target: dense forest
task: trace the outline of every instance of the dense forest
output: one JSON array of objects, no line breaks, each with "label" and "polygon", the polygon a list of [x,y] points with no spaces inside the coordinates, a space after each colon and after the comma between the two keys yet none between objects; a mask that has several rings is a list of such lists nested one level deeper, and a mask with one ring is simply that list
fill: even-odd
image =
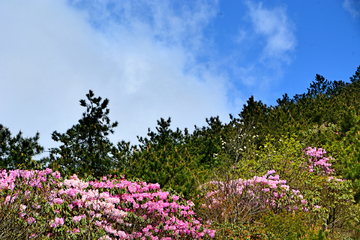
[{"label": "dense forest", "polygon": [[[104,176],[124,176],[128,180],[159,183],[162,189],[195,203],[195,214],[216,229],[216,239],[360,239],[360,65],[348,82],[327,80],[318,74],[305,93],[289,97],[286,93],[277,100],[277,105],[269,106],[250,97],[237,117],[230,115],[230,121],[225,123],[218,117],[206,118],[207,126],[197,127],[192,131],[171,127],[171,118],[158,120],[156,129],[149,129],[147,136],[138,137],[139,145],[134,145],[124,141],[114,144],[108,138],[109,134],[113,134],[118,124],[109,119],[108,99],[98,97],[90,90],[85,99],[80,100],[80,104],[85,110],[81,119],[64,133],[53,132],[52,139],[61,145],[57,148],[49,149],[49,156],[39,160],[33,160],[34,156],[43,152],[45,148],[38,144],[39,134],[29,138],[23,137],[21,132],[13,136],[9,129],[0,124],[0,169],[40,169],[50,168],[69,178],[74,174],[81,178],[86,179],[90,177],[99,179]],[[275,188],[288,190],[286,198],[277,192],[273,192]],[[284,185],[269,187],[277,181]],[[263,186],[258,188],[260,181]]]}]

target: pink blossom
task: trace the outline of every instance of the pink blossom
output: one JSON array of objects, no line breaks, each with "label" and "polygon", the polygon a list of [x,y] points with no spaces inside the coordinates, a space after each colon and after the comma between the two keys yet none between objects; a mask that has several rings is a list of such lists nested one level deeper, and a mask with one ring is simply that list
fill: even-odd
[{"label": "pink blossom", "polygon": [[56,228],[58,226],[62,226],[64,223],[64,219],[62,218],[55,218],[55,220],[53,220],[50,222],[50,226],[53,228]]},{"label": "pink blossom", "polygon": [[75,216],[72,218],[74,222],[75,223],[79,222],[82,218],[86,218],[86,215],[81,215],[79,216]]},{"label": "pink blossom", "polygon": [[28,224],[36,223],[36,219],[32,217],[29,217],[27,220]]},{"label": "pink blossom", "polygon": [[[179,196],[169,196],[168,192],[161,191],[159,184],[150,184],[143,182],[138,183],[125,180],[124,178],[111,180],[103,178],[106,182],[93,181],[87,182],[81,181],[75,174],[61,183],[60,174],[49,169],[42,171],[33,171],[19,170],[10,172],[4,171],[0,172],[0,182],[2,188],[16,188],[15,179],[22,176],[28,177],[26,184],[28,184],[34,188],[42,188],[42,184],[53,183],[54,187],[45,198],[49,204],[58,204],[62,206],[54,210],[59,214],[63,214],[61,218],[57,217],[49,222],[51,228],[56,228],[65,224],[65,219],[72,219],[76,224],[88,215],[94,220],[94,224],[103,229],[109,234],[99,239],[110,239],[110,236],[125,239],[132,237],[126,233],[115,228],[114,222],[125,226],[132,227],[132,223],[126,219],[127,211],[131,211],[135,214],[140,214],[146,221],[152,223],[140,229],[144,234],[140,232],[134,233],[134,238],[148,237],[151,239],[160,239],[155,235],[159,233],[168,235],[165,239],[175,238],[178,236],[187,236],[193,238],[201,238],[208,234],[212,239],[214,231],[203,226],[197,219],[194,211],[190,209],[195,205],[190,201],[179,203]],[[169,219],[170,221],[166,227],[170,232],[164,232],[164,229],[158,229],[159,222],[152,219]],[[127,192],[112,196],[110,189],[114,188]],[[31,211],[37,211],[41,206],[35,202]],[[79,229],[72,229],[67,228],[69,233],[76,233],[80,231]],[[16,194],[7,198],[8,202],[16,198]],[[88,213],[80,215],[71,215],[75,212]],[[36,219],[28,218],[27,222],[32,222]],[[25,204],[21,209],[26,210]],[[59,177],[60,181],[53,181]],[[55,234],[49,233],[49,237]],[[93,219],[97,217],[100,221]],[[110,191],[103,191],[108,188]],[[66,208],[67,205],[72,211]],[[7,180],[3,179],[5,175]]]}]

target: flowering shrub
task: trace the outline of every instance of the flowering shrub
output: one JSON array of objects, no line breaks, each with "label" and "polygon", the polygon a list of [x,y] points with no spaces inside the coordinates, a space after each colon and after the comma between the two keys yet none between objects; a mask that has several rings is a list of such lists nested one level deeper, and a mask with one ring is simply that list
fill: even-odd
[{"label": "flowering shrub", "polygon": [[249,235],[246,229],[253,229],[251,236],[266,234],[258,239],[271,239],[274,235],[274,239],[297,238],[312,239],[313,236],[324,234],[335,240],[341,236],[354,237],[359,236],[360,216],[359,206],[354,204],[353,182],[336,175],[331,163],[336,160],[326,155],[326,151],[321,148],[305,147],[293,136],[280,139],[272,139],[268,138],[263,147],[259,149],[253,148],[248,151],[246,156],[235,165],[228,166],[226,171],[216,173],[217,180],[203,185],[202,206],[198,213],[203,219],[213,223],[212,227],[216,229],[218,236],[226,237],[229,232],[246,240]]},{"label": "flowering shrub", "polygon": [[308,160],[306,167],[310,173],[307,177],[302,185],[302,189],[304,189],[304,195],[311,205],[313,206],[312,223],[319,220],[325,230],[330,231],[333,236],[337,235],[341,236],[346,234],[340,231],[340,229],[349,229],[348,232],[353,234],[351,229],[357,229],[360,223],[358,219],[359,211],[358,206],[354,205],[354,194],[352,181],[344,179],[335,175],[335,170],[331,168],[331,163],[328,162],[333,159],[330,157],[325,157],[326,151],[321,148],[314,148],[308,147],[304,150],[305,156]]},{"label": "flowering shrub", "polygon": [[303,197],[298,190],[292,189],[286,184],[286,180],[280,180],[279,175],[275,175],[275,170],[270,170],[264,176],[258,177],[256,176],[252,179],[244,180],[242,179],[232,180],[228,182],[214,181],[210,182],[202,187],[205,192],[203,204],[200,206],[205,210],[203,214],[207,215],[207,219],[211,219],[217,222],[231,222],[229,223],[252,221],[261,213],[271,210],[275,212],[280,212],[284,210],[289,211],[295,211],[300,208],[306,210],[307,201]]},{"label": "flowering shrub", "polygon": [[324,154],[326,154],[325,150],[321,148],[316,149],[318,148],[307,147],[304,151],[306,156],[309,157],[309,172],[314,172],[314,169],[317,169],[316,173],[320,175],[330,175],[334,173],[334,169],[331,169],[331,163],[328,162],[331,158],[324,157]]},{"label": "flowering shrub", "polygon": [[[52,238],[70,236],[74,237],[89,234],[92,238],[109,239],[194,239],[214,238],[215,232],[199,222],[192,208],[194,203],[181,199],[177,196],[161,191],[159,184],[149,184],[145,182],[133,182],[123,179],[109,179],[105,177],[101,180],[87,181],[79,180],[75,174],[69,179],[62,180],[58,172],[53,172],[50,168],[42,171],[13,170],[8,172],[4,169],[0,173],[0,217],[7,214],[3,211],[14,202],[18,202],[18,207],[12,211],[11,216],[18,222],[28,227],[24,235],[36,238],[46,236]],[[26,197],[31,195],[34,201],[26,201]]]}]

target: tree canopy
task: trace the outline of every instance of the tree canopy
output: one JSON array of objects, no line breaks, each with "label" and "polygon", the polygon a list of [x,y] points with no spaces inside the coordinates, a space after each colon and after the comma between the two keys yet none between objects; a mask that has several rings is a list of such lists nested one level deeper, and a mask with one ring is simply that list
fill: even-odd
[{"label": "tree canopy", "polygon": [[103,102],[101,97],[94,97],[94,93],[90,90],[86,95],[88,102],[84,99],[80,100],[80,106],[87,108],[82,117],[75,126],[73,126],[64,133],[60,133],[55,130],[52,134],[52,139],[57,142],[61,142],[63,144],[57,148],[52,148],[50,151],[50,157],[49,162],[52,167],[64,174],[71,175],[75,173],[80,176],[91,175],[95,177],[99,177],[110,173],[112,166],[113,159],[111,153],[113,145],[107,137],[110,133],[114,133],[114,129],[118,124],[118,122],[111,123],[108,115],[110,111],[107,107],[110,101],[106,98]]},{"label": "tree canopy", "polygon": [[32,159],[32,157],[43,152],[44,148],[38,143],[39,137],[40,139],[40,134],[38,133],[33,137],[28,138],[24,138],[21,131],[15,136],[11,136],[11,133],[9,129],[0,124],[0,169],[17,169],[19,168],[32,169],[36,168],[37,170],[40,166],[38,162]]}]

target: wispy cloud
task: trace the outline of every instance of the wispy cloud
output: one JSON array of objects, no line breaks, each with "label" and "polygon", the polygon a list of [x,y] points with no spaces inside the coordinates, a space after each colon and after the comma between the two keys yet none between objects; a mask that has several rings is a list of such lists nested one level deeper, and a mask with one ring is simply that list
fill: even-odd
[{"label": "wispy cloud", "polygon": [[353,18],[355,19],[359,17],[360,15],[360,1],[358,0],[344,0],[343,3],[343,8],[350,13]]},{"label": "wispy cloud", "polygon": [[293,24],[289,20],[286,14],[286,9],[279,7],[272,9],[268,9],[260,2],[259,4],[255,4],[251,2],[246,2],[249,9],[248,13],[252,22],[254,29],[255,33],[265,37],[266,44],[263,50],[263,59],[278,60],[286,62],[292,61],[289,55],[290,52],[293,51],[296,45],[296,40],[294,34],[294,28]]},{"label": "wispy cloud", "polygon": [[[241,82],[245,86],[250,89],[257,96],[262,96],[262,99],[266,101],[266,93],[281,80],[285,71],[287,66],[293,61],[297,42],[295,35],[295,26],[289,18],[285,6],[277,6],[270,8],[263,5],[263,3],[258,3],[251,1],[246,1],[245,4],[247,8],[246,14],[242,23],[243,27],[240,29],[238,39],[239,48],[242,49],[243,55],[246,56],[242,63],[233,67],[233,72]],[[250,27],[246,24],[246,22],[250,23]]]},{"label": "wispy cloud", "polygon": [[77,122],[83,110],[77,101],[84,98],[88,90],[92,89],[96,94],[110,99],[110,119],[119,121],[120,125],[111,139],[115,142],[122,139],[134,141],[136,135],[145,135],[148,127],[154,127],[160,117],[172,117],[174,126],[189,127],[205,124],[205,118],[216,115],[226,117],[229,111],[225,76],[205,68],[195,60],[204,53],[206,48],[206,41],[203,36],[203,29],[214,16],[217,3],[211,4],[207,1],[199,1],[189,6],[185,4],[176,9],[171,1],[74,1],[69,3],[64,1],[22,1],[18,2],[2,1],[0,5],[0,75],[1,82],[0,97],[3,103],[0,107],[1,123],[9,127],[15,134],[21,127],[26,135],[33,136],[38,129],[41,135],[40,142],[47,147],[51,147],[55,144],[50,139],[51,132],[55,130],[63,132]]}]

